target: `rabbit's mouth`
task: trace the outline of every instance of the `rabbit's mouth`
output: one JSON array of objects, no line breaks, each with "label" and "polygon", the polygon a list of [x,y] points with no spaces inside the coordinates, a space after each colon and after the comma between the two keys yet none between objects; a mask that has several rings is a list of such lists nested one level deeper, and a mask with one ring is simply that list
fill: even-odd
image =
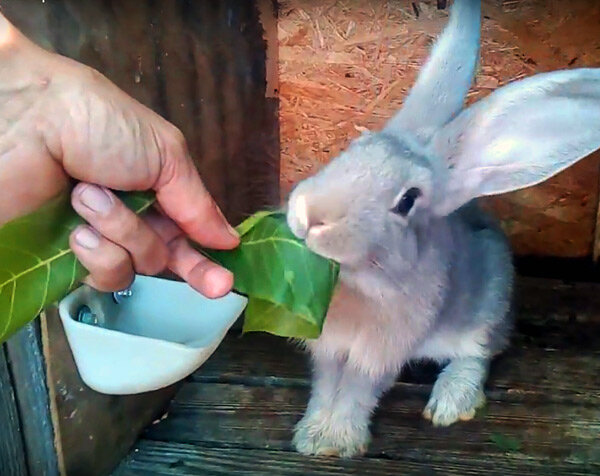
[{"label": "rabbit's mouth", "polygon": [[319,224],[311,226],[308,230],[307,237],[306,236],[307,242],[311,237],[317,239],[321,236],[329,231],[331,231],[333,227],[333,224]]},{"label": "rabbit's mouth", "polygon": [[321,256],[335,261],[344,266],[355,266],[365,260],[365,249],[357,243],[347,238],[348,232],[341,223],[317,225],[310,228],[306,237],[305,242],[308,248],[315,253]]},{"label": "rabbit's mouth", "polygon": [[326,258],[339,261],[340,256],[333,256],[337,253],[332,252],[335,247],[330,245],[336,240],[332,235],[334,235],[334,225],[330,224],[320,224],[309,227],[305,237],[305,243],[310,250]]}]

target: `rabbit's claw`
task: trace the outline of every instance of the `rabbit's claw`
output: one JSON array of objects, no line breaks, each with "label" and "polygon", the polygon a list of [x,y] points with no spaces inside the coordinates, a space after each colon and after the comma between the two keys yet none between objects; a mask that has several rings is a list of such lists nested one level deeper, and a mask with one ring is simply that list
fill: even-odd
[{"label": "rabbit's claw", "polygon": [[434,386],[429,400],[423,412],[423,416],[432,422],[434,426],[448,426],[460,420],[463,421],[471,420],[476,415],[476,410],[485,404],[485,395],[481,388],[466,384],[461,380],[453,379],[451,375],[444,375],[442,374]]},{"label": "rabbit's claw", "polygon": [[305,415],[303,419],[296,425],[293,443],[297,451],[306,455],[333,456],[347,458],[364,454],[368,445],[370,434],[366,425],[354,425],[352,421],[347,421],[340,423],[335,422],[325,414],[320,419],[318,415]]}]

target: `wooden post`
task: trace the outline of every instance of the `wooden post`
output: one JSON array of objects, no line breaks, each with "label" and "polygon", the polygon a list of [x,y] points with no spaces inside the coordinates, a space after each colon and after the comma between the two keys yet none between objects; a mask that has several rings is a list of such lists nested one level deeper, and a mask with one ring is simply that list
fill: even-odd
[{"label": "wooden post", "polygon": [[2,470],[2,474],[13,476],[27,476],[28,472],[25,460],[25,455],[19,418],[14,392],[5,353],[5,347],[1,345],[0,350],[0,423],[0,459]]},{"label": "wooden post", "polygon": [[22,329],[6,342],[6,351],[19,413],[28,470],[30,475],[51,476],[57,476],[59,472],[58,460],[54,442],[54,428],[51,416],[46,376],[46,367],[43,355],[39,321],[34,321]]}]

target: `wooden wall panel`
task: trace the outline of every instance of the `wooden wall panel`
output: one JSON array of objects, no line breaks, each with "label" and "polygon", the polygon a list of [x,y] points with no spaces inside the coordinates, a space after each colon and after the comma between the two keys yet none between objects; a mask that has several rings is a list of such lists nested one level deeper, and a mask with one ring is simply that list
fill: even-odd
[{"label": "wooden wall panel", "polygon": [[[279,148],[277,114],[277,98],[267,94],[266,63],[266,40],[259,16],[267,10],[245,0],[198,1],[188,0],[113,0],[81,2],[77,0],[2,0],[1,9],[23,32],[43,46],[94,67],[132,96],[168,119],[182,130],[189,144],[191,153],[207,187],[230,220],[235,223],[258,209],[279,204]],[[174,387],[147,394],[121,397],[101,395],[86,387],[78,375],[61,325],[55,310],[50,310],[43,320],[44,347],[60,467],[67,474],[104,475],[121,460],[141,430],[158,416],[173,393]]]}]

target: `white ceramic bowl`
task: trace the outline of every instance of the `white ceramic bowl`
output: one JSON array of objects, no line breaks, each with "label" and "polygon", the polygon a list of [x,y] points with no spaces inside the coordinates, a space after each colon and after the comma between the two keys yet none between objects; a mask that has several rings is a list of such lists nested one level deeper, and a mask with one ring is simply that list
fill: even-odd
[{"label": "white ceramic bowl", "polygon": [[[144,276],[136,276],[131,297],[124,297],[117,304],[110,293],[100,293],[87,286],[83,286],[73,291],[59,303],[59,312],[74,359],[82,379],[90,388],[105,394],[134,394],[155,390],[172,384],[188,376],[204,363],[218,346],[231,326],[241,314],[247,303],[247,298],[231,292],[221,299],[209,300],[193,290],[185,283]],[[77,317],[82,306],[87,306],[98,320],[98,326],[78,322]]]}]

